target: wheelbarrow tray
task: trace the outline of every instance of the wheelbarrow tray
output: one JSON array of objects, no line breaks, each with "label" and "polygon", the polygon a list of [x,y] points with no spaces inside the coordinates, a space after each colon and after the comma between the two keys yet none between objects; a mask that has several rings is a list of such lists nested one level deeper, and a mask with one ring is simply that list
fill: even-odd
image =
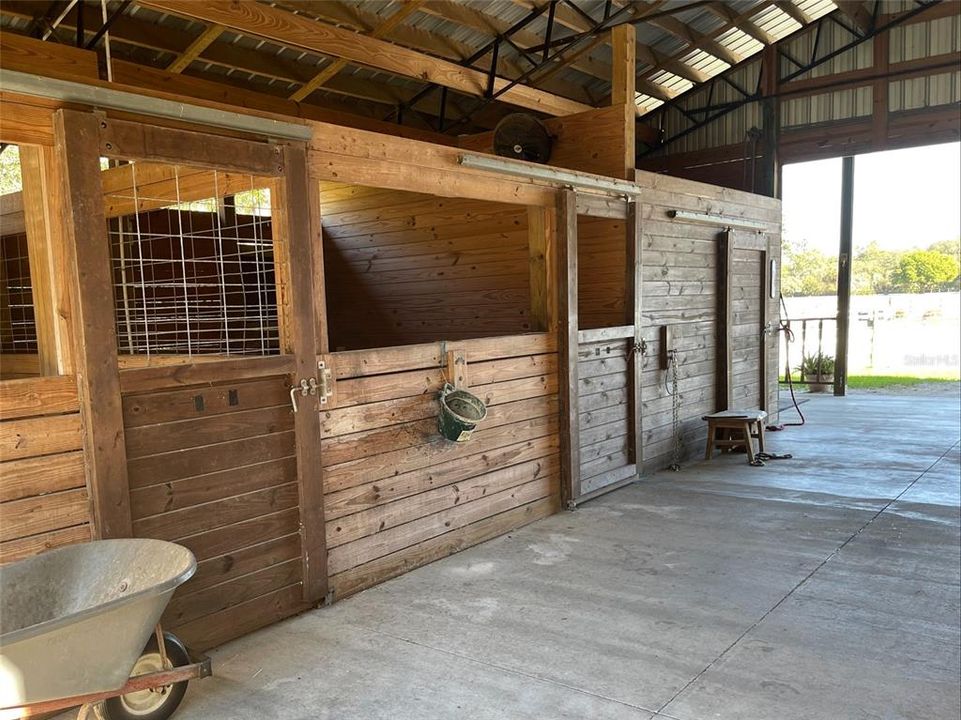
[{"label": "wheelbarrow tray", "polygon": [[175,589],[194,573],[197,563],[189,549],[160,540],[125,539],[96,541],[58,549],[0,568],[0,708],[26,705],[61,698],[112,692],[123,687]]}]

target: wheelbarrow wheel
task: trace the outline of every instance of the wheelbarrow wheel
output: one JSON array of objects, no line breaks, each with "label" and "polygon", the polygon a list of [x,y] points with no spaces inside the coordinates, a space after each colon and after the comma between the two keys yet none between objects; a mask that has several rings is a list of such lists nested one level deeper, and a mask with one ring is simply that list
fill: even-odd
[{"label": "wheelbarrow wheel", "polygon": [[[166,720],[172,716],[181,702],[187,689],[188,681],[183,681],[154,689],[139,691],[108,699],[99,705],[97,712],[101,720]],[[164,669],[155,634],[148,643],[133,669],[131,677]],[[174,667],[190,664],[189,654],[183,643],[174,634],[164,632],[165,648],[169,663]]]}]

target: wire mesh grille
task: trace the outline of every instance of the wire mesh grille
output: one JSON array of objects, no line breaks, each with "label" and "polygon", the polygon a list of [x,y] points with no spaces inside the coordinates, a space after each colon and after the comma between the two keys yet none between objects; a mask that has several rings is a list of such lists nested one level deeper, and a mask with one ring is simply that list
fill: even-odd
[{"label": "wire mesh grille", "polygon": [[133,163],[105,170],[113,175],[104,182],[112,260],[119,353],[126,354],[183,354],[270,355],[279,353],[277,296],[270,205],[269,180],[248,175],[143,163]]},{"label": "wire mesh grille", "polygon": [[36,354],[38,348],[28,251],[27,238],[25,232],[0,237],[0,352],[11,354]]}]

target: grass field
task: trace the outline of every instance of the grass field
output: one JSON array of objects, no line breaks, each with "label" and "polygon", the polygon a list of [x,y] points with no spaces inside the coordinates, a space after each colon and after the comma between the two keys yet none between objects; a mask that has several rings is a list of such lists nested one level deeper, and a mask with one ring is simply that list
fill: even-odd
[{"label": "grass field", "polygon": [[907,386],[934,383],[957,383],[959,378],[901,376],[883,375],[871,376],[848,376],[848,387],[856,389],[876,389],[894,386]]},{"label": "grass field", "polygon": [[[856,375],[849,376],[847,386],[851,389],[880,389],[897,386],[912,386],[924,384],[951,384],[958,383],[961,379],[957,377],[924,377],[897,375]],[[795,390],[806,391],[809,387],[801,381],[800,376],[793,376]]]}]

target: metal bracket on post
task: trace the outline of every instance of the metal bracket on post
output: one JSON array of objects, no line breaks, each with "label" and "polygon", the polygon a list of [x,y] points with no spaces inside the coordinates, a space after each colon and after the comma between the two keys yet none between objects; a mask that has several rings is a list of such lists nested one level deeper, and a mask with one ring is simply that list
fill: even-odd
[{"label": "metal bracket on post", "polygon": [[319,390],[319,401],[322,406],[326,406],[334,395],[334,382],[332,370],[329,366],[328,362],[324,360],[320,360],[317,364],[319,375],[319,382],[317,386]]}]

